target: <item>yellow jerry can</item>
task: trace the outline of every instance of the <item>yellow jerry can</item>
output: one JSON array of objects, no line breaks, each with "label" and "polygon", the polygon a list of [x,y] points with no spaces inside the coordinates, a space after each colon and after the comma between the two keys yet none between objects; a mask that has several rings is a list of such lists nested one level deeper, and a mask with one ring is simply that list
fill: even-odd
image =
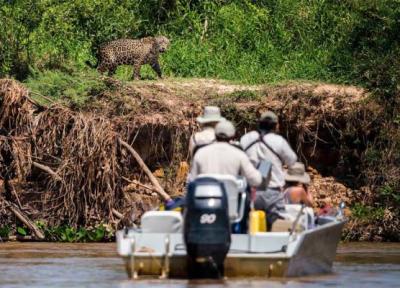
[{"label": "yellow jerry can", "polygon": [[266,215],[264,211],[260,210],[252,210],[250,211],[249,220],[249,232],[250,234],[254,234],[258,232],[266,232]]}]

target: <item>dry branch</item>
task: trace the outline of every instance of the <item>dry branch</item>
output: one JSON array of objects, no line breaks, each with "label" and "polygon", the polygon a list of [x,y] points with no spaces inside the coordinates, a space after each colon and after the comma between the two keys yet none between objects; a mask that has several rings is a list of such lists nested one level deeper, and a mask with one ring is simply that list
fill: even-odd
[{"label": "dry branch", "polygon": [[38,239],[43,240],[45,237],[41,230],[31,221],[17,208],[11,203],[6,200],[3,200],[8,208],[9,208],[11,212],[13,212],[15,216],[29,228],[35,235]]},{"label": "dry branch", "polygon": [[[18,179],[12,179],[7,182],[10,187],[10,191],[11,193],[14,197],[15,198],[19,208],[22,208],[22,204],[21,203],[18,195],[17,188],[15,187],[19,187],[20,184]],[[1,180],[0,181],[0,186],[2,185]],[[1,190],[1,186],[0,189],[0,193],[2,189]],[[5,192],[5,188],[4,186],[4,190]]]},{"label": "dry branch", "polygon": [[55,178],[56,180],[61,181],[62,181],[62,178],[55,172],[49,167],[36,162],[32,162],[32,165],[46,172]]},{"label": "dry branch", "polygon": [[155,188],[155,192],[157,192],[163,199],[164,200],[168,200],[172,198],[164,191],[164,190],[157,180],[138,153],[133,149],[133,147],[124,141],[120,139],[118,139],[119,143],[129,151],[138,163],[140,167],[146,174],[149,178]]},{"label": "dry branch", "polygon": [[124,215],[115,209],[113,207],[112,210],[113,215],[120,219],[123,219],[124,217]]},{"label": "dry branch", "polygon": [[[136,180],[131,180],[127,178],[122,176],[122,178],[128,182],[141,187],[151,191],[157,192],[157,190],[153,187],[151,187],[147,185],[143,184]],[[125,190],[124,187],[123,190]]]}]

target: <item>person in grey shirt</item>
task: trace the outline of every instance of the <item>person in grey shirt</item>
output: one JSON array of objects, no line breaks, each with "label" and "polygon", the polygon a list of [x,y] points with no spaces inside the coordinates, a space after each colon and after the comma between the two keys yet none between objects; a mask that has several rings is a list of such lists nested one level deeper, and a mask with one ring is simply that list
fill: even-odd
[{"label": "person in grey shirt", "polygon": [[204,109],[203,115],[196,118],[196,120],[201,126],[202,130],[192,135],[189,142],[189,152],[191,157],[201,148],[211,143],[215,142],[216,136],[215,138],[215,134],[214,127],[221,121],[226,119],[221,116],[219,107],[213,106],[206,106]]},{"label": "person in grey shirt", "polygon": [[215,126],[216,142],[209,145],[201,149],[195,154],[189,176],[189,181],[194,180],[199,174],[226,174],[236,176],[244,176],[251,187],[252,186],[259,186],[262,181],[261,173],[254,167],[245,153],[239,148],[228,143],[235,135],[235,128],[231,122],[227,121],[221,121]]},{"label": "person in grey shirt", "polygon": [[240,140],[241,147],[247,154],[254,165],[258,166],[261,160],[266,160],[272,163],[271,177],[266,190],[258,190],[255,202],[255,208],[261,210],[265,210],[267,213],[268,226],[270,227],[277,216],[277,211],[282,210],[284,206],[284,199],[282,191],[285,184],[285,177],[283,165],[292,166],[297,160],[297,156],[286,140],[281,136],[275,133],[278,129],[278,118],[276,114],[271,111],[267,111],[261,115],[259,122],[259,127],[258,131],[252,131],[242,136]]}]

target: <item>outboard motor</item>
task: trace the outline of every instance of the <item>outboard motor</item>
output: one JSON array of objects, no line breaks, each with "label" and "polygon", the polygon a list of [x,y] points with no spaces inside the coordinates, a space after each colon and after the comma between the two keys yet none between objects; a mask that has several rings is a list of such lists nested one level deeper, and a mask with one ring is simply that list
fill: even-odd
[{"label": "outboard motor", "polygon": [[186,206],[184,220],[184,238],[186,246],[188,262],[188,274],[190,278],[221,278],[224,274],[224,261],[229,250],[231,239],[230,223],[228,211],[228,202],[224,184],[213,178],[208,177],[197,179],[189,184],[186,200]]}]

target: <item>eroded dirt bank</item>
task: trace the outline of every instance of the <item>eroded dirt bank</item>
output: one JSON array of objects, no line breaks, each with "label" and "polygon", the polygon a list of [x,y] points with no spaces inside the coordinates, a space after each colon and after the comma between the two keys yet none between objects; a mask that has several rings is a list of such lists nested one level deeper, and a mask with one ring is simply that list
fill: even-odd
[{"label": "eroded dirt bank", "polygon": [[[189,136],[197,127],[194,120],[201,112],[204,104],[213,104],[221,106],[224,116],[235,121],[241,132],[254,128],[255,122],[260,113],[268,108],[280,114],[281,133],[287,136],[301,158],[307,164],[313,180],[311,188],[319,206],[329,203],[336,206],[341,199],[350,207],[361,205],[373,205],[376,201],[376,193],[373,179],[386,171],[369,171],[363,161],[380,128],[379,117],[382,108],[370,99],[367,93],[362,88],[315,83],[293,83],[277,86],[244,86],[214,80],[198,79],[187,80],[173,79],[154,82],[136,82],[124,83],[105,77],[107,88],[78,110],[55,103],[45,106],[39,104],[20,83],[7,79],[0,80],[0,226],[23,226],[12,211],[16,209],[33,221],[38,221],[45,226],[57,226],[64,225],[92,227],[104,223],[111,227],[121,226],[128,223],[145,211],[159,204],[157,195],[136,182],[150,186],[148,179],[128,152],[119,145],[118,138],[132,145],[161,182],[166,191],[172,195],[183,193],[184,176],[179,168],[182,161],[189,161],[187,149]],[[351,216],[344,237],[354,240],[398,240],[400,221],[397,207],[388,202],[375,217]],[[386,162],[386,167],[391,167],[383,177],[399,177],[399,168]]]}]

